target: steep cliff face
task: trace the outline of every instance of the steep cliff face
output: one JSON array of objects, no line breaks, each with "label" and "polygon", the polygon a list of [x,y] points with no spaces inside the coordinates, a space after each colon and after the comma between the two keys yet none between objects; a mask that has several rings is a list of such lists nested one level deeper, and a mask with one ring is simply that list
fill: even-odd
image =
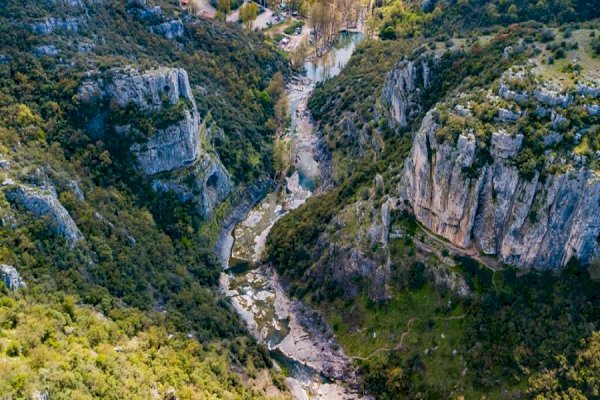
[{"label": "steep cliff face", "polygon": [[383,92],[383,103],[388,107],[391,118],[402,127],[408,126],[423,111],[423,101],[427,91],[435,78],[436,69],[440,61],[440,56],[432,52],[427,52],[409,59],[401,59],[388,74]]},{"label": "steep cliff face", "polygon": [[217,156],[209,153],[202,153],[199,157],[194,160],[194,163],[191,167],[175,171],[164,178],[158,176],[153,182],[153,189],[159,192],[165,192],[170,191],[175,193],[178,197],[180,201],[192,201],[196,204],[198,212],[207,219],[216,206],[228,196],[231,191],[233,186],[227,171],[221,163]]},{"label": "steep cliff face", "polygon": [[[105,77],[84,82],[78,91],[81,102],[93,104],[105,104],[122,109],[133,107],[146,117],[154,121],[155,132],[148,134],[136,122],[125,119],[112,126],[108,126],[106,111],[99,113],[88,126],[99,135],[110,134],[134,138],[129,150],[135,157],[137,167],[144,175],[152,177],[154,190],[160,192],[173,191],[181,201],[194,201],[201,216],[208,217],[216,205],[224,199],[231,192],[232,185],[229,175],[217,156],[202,148],[201,142],[208,143],[208,129],[202,124],[186,71],[182,69],[162,68],[141,73],[137,70],[129,68],[124,70],[113,70]],[[171,109],[178,109],[165,125],[161,120],[160,114]]]},{"label": "steep cliff face", "polygon": [[195,102],[186,71],[182,69],[166,68],[164,67],[140,73],[138,70],[130,68],[123,70],[113,70],[104,90],[104,95],[116,101],[122,108],[131,102],[143,109],[148,109],[157,110],[161,108],[165,100],[172,105],[176,104],[179,99],[183,98],[191,102],[195,109]]},{"label": "steep cliff face", "polygon": [[[477,120],[468,109],[470,102],[456,106],[448,112],[442,105],[428,112],[415,136],[411,152],[406,162],[399,190],[401,199],[406,203],[420,222],[430,230],[462,248],[474,247],[484,254],[497,256],[500,260],[517,266],[544,269],[559,269],[575,256],[585,263],[600,255],[600,177],[594,169],[594,161],[578,154],[581,147],[571,148],[579,142],[589,140],[585,136],[588,130],[580,130],[571,143],[565,138],[566,134],[557,132],[557,115],[570,115],[570,107],[576,107],[572,94],[553,89],[546,82],[542,87],[534,88],[533,93],[517,92],[507,87],[505,78],[499,86],[499,98],[513,110],[515,118],[505,119],[500,107],[493,123],[491,135],[479,130]],[[531,114],[530,108],[538,115],[543,113],[547,122],[539,128],[550,127],[535,139],[527,137],[512,125]],[[544,165],[529,170],[523,166],[537,157],[530,147],[536,140],[545,148]],[[577,100],[582,110],[588,105],[585,96]],[[448,136],[448,128],[452,124],[459,125],[452,135]],[[488,93],[487,101],[493,104],[497,99],[493,93]],[[529,104],[519,108],[514,103]]]},{"label": "steep cliff face", "polygon": [[[155,134],[149,137],[147,141],[134,143],[130,148],[131,152],[136,156],[138,167],[147,175],[153,175],[163,172],[171,171],[191,165],[199,158],[202,151],[199,141],[199,117],[197,111],[193,111],[185,110],[181,120],[165,128],[160,130]],[[124,131],[128,131],[130,127],[123,126]]]}]

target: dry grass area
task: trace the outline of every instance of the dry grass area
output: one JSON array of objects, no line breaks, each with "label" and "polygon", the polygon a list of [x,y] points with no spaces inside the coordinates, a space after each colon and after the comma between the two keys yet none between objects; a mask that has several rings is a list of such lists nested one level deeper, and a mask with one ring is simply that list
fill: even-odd
[{"label": "dry grass area", "polygon": [[[535,43],[543,51],[534,59],[536,66],[536,72],[542,76],[557,82],[565,89],[572,87],[578,80],[600,80],[600,58],[594,56],[591,47],[591,40],[593,39],[590,35],[593,30],[587,29],[574,30],[570,38],[564,38],[562,33],[555,30],[556,37],[553,41],[546,43]],[[579,48],[575,49],[567,50],[564,58],[556,59],[553,64],[548,64],[548,59],[553,56],[552,51],[547,49],[547,45],[557,44],[563,42],[572,43],[577,42]],[[569,66],[579,65],[581,68],[579,74],[571,72]]]}]

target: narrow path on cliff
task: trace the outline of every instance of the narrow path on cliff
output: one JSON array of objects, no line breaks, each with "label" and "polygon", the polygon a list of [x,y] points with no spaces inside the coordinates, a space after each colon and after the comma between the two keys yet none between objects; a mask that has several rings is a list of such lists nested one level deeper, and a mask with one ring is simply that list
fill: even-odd
[{"label": "narrow path on cliff", "polygon": [[494,273],[501,269],[501,264],[496,258],[481,255],[474,246],[467,248],[461,248],[444,239],[439,237],[422,225],[419,221],[415,220],[415,221],[418,226],[426,236],[442,246],[455,252],[474,259],[479,262]]}]

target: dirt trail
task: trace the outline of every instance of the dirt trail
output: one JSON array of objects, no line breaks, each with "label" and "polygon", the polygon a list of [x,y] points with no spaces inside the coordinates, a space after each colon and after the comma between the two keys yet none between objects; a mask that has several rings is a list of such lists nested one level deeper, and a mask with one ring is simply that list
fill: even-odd
[{"label": "dirt trail", "polygon": [[420,320],[416,317],[412,318],[407,322],[406,329],[401,335],[400,340],[396,346],[389,348],[379,348],[375,350],[366,356],[351,356],[350,358],[354,360],[367,360],[379,353],[384,352],[400,350],[403,346],[403,342],[406,336],[410,333],[410,329],[415,320]]},{"label": "dirt trail", "polygon": [[[351,356],[350,358],[354,360],[360,360],[364,361],[369,359],[379,353],[384,352],[394,351],[401,350],[403,347],[404,339],[410,334],[410,330],[412,326],[416,320],[421,320],[417,317],[413,317],[407,322],[406,329],[401,335],[400,340],[395,347],[387,348],[379,348],[375,350],[366,356]],[[464,319],[466,317],[466,313],[458,316],[444,317],[436,317],[432,319],[437,320],[441,320],[445,321],[454,320]]]}]

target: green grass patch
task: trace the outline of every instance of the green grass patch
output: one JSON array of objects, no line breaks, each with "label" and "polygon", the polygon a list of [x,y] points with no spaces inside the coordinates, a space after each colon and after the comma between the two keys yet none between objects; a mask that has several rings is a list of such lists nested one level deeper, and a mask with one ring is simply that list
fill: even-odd
[{"label": "green grass patch", "polygon": [[426,346],[432,344],[423,342],[423,334],[430,332],[431,339],[443,333],[445,327],[452,330],[448,335],[460,340],[460,322],[444,323],[439,324],[434,321],[441,322],[443,318],[462,316],[463,311],[461,306],[454,307],[436,291],[426,285],[419,290],[402,292],[398,293],[394,299],[382,304],[374,304],[365,296],[361,296],[356,302],[349,313],[338,312],[345,307],[339,300],[325,310],[329,322],[333,326],[339,341],[349,356],[358,357],[373,357],[373,353],[381,349],[387,348],[392,349],[398,346],[404,333],[403,347],[425,350]]}]

